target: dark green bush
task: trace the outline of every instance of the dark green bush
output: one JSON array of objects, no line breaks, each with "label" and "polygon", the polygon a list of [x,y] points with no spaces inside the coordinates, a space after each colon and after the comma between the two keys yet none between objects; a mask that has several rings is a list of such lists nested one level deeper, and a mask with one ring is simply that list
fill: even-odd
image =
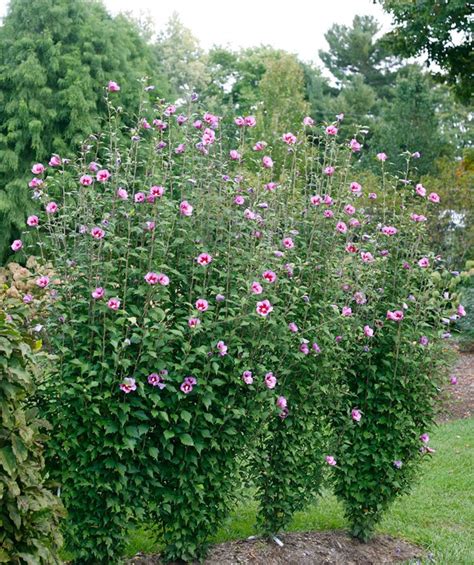
[{"label": "dark green bush", "polygon": [[[411,207],[421,208],[427,216],[435,202],[423,202],[411,187],[401,186],[387,175],[384,179],[394,206],[390,208],[372,206],[372,218],[383,218],[385,225],[397,226],[391,237],[380,233],[367,240],[366,246],[375,258],[371,264],[361,266],[359,262],[347,263],[343,281],[348,288],[364,292],[365,301],[357,306],[352,333],[355,338],[349,345],[350,352],[345,368],[343,385],[347,392],[332,418],[334,441],[331,455],[335,458],[334,471],[335,493],[343,502],[353,535],[365,541],[371,537],[384,512],[398,495],[408,492],[420,468],[421,460],[435,451],[430,446],[428,432],[434,424],[440,388],[440,375],[446,356],[442,337],[448,337],[450,302],[443,297],[443,291],[453,278],[426,245],[428,233],[423,221],[413,221],[410,215]],[[370,327],[374,335],[368,335],[361,330]],[[398,312],[399,320],[390,316]]]},{"label": "dark green bush", "polygon": [[34,341],[12,318],[3,307],[0,311],[0,410],[1,414],[0,429],[0,563],[10,563],[47,564],[60,562],[57,553],[62,541],[59,529],[59,520],[62,513],[62,506],[58,499],[45,485],[42,429],[47,423],[37,418],[36,410],[29,405],[34,391],[34,384],[38,371],[36,367],[36,357],[42,342]]}]

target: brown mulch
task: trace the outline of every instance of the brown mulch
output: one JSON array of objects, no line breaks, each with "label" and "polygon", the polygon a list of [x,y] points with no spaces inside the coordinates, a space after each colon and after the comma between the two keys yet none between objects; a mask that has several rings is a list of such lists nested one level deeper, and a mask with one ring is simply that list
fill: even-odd
[{"label": "brown mulch", "polygon": [[455,366],[451,371],[450,375],[457,377],[457,384],[447,384],[443,393],[443,409],[438,419],[441,423],[449,420],[469,418],[474,416],[474,353],[459,353],[458,359]]},{"label": "brown mulch", "polygon": [[[275,542],[258,538],[223,543],[211,547],[204,565],[378,565],[410,561],[415,562],[424,555],[423,550],[407,542],[384,535],[376,536],[370,543],[360,543],[341,531],[289,533],[279,536],[284,545],[280,548]],[[137,565],[157,565],[161,563],[158,555],[138,556],[132,559],[127,563]]]}]

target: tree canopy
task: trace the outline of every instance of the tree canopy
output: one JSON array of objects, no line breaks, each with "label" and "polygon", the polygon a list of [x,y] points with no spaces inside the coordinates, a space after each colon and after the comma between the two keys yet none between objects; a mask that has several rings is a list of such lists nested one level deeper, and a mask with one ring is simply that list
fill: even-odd
[{"label": "tree canopy", "polygon": [[463,101],[468,102],[471,98],[474,85],[474,38],[472,23],[473,2],[464,0],[424,0],[415,2],[411,0],[379,0],[385,10],[393,16],[395,27],[385,38],[384,44],[403,57],[426,55],[428,63],[434,63],[441,68],[442,73],[436,73],[441,80],[445,80],[454,87],[458,95]]},{"label": "tree canopy", "polygon": [[351,27],[344,25],[336,24],[331,27],[325,35],[330,48],[326,51],[320,50],[319,55],[324,64],[340,84],[344,81],[356,75],[362,75],[367,84],[378,91],[380,95],[384,95],[392,82],[397,68],[400,64],[400,59],[394,56],[392,52],[388,50],[386,44],[377,35],[380,30],[380,25],[372,16],[355,16]]}]

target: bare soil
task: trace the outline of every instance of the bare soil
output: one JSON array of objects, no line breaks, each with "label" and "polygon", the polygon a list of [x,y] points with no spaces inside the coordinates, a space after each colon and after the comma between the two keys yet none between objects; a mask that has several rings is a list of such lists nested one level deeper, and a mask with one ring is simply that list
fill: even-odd
[{"label": "bare soil", "polygon": [[[368,543],[362,543],[355,540],[342,531],[330,531],[326,532],[298,532],[283,534],[279,538],[283,543],[282,548],[273,541],[260,538],[228,542],[216,545],[212,547],[207,558],[204,562],[205,565],[377,565],[411,561],[415,562],[425,553],[421,549],[407,542],[384,535],[378,536]],[[137,555],[128,563],[136,565],[156,565],[161,563],[158,555],[154,556],[150,555],[146,556]]]}]

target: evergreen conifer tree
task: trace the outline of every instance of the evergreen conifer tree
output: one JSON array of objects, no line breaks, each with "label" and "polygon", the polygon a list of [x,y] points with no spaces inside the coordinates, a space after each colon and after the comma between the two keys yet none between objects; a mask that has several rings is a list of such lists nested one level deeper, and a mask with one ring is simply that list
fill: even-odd
[{"label": "evergreen conifer tree", "polygon": [[123,16],[111,17],[101,2],[94,0],[11,0],[8,12],[0,29],[0,261],[4,260],[9,251],[10,241],[20,235],[27,212],[35,208],[27,183],[31,175],[31,165],[36,161],[47,161],[53,152],[64,156],[98,126],[97,117],[103,103],[104,88],[110,79],[121,85],[120,100],[129,108],[136,107],[140,90],[136,80],[146,75],[153,77],[154,66],[150,49],[136,24]]}]

